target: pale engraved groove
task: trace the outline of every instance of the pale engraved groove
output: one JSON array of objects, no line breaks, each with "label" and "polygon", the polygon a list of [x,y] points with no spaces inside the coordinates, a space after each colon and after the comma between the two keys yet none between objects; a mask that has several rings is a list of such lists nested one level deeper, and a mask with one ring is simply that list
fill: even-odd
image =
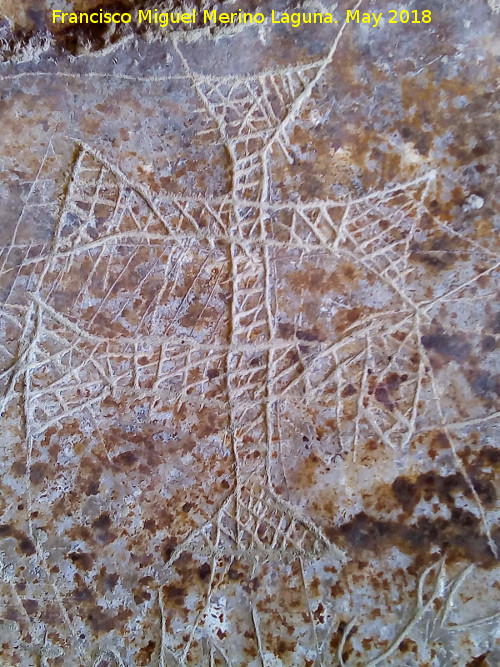
[{"label": "pale engraved groove", "polygon": [[[438,562],[426,568],[420,576],[417,585],[417,602],[410,619],[403,628],[398,631],[395,638],[383,653],[369,661],[364,663],[364,667],[375,667],[381,664],[388,664],[387,660],[394,656],[404,639],[414,636],[413,632],[426,618],[431,617],[428,622],[432,627],[425,632],[425,641],[440,643],[447,633],[462,632],[495,622],[500,618],[500,612],[468,622],[455,624],[447,623],[447,619],[451,609],[455,606],[455,598],[465,581],[475,570],[475,565],[470,565],[463,569],[456,577],[447,581],[446,565],[444,557]],[[337,659],[340,667],[348,667],[342,656],[347,642],[354,628],[359,628],[360,621],[354,616],[345,627],[337,651]],[[435,577],[427,600],[424,599],[424,589],[431,574]],[[436,607],[436,600],[441,603]]]}]

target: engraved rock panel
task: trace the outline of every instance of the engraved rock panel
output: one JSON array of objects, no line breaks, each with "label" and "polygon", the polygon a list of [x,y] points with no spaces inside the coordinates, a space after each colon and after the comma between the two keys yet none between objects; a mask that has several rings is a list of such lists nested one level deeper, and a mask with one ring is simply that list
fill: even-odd
[{"label": "engraved rock panel", "polygon": [[[2,223],[0,227],[0,659],[1,665],[326,667],[496,665],[500,660],[499,353],[499,280],[498,13],[492,1],[430,3],[407,10],[432,11],[431,23],[389,23],[393,2],[295,6],[293,12],[332,12],[338,23],[272,24],[271,11],[293,11],[283,3],[174,5],[167,10],[261,11],[267,17],[263,25],[167,26],[63,29],[49,25],[50,2],[6,4],[2,29],[0,168]],[[381,23],[345,20],[348,11],[383,13]],[[94,3],[67,3],[66,11],[91,10]]]}]

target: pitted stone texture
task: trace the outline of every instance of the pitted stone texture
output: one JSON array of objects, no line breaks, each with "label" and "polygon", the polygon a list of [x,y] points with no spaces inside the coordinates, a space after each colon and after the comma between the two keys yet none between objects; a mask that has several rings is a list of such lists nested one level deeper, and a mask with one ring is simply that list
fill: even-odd
[{"label": "pitted stone texture", "polygon": [[[495,37],[499,22],[487,2],[430,2],[433,24],[368,27],[342,24],[349,4],[338,5],[338,26],[264,26],[141,37],[76,58],[66,56],[55,41],[31,64],[14,57],[0,69],[2,91],[0,272],[1,664],[16,665],[356,666],[495,665],[500,661],[499,502],[499,292],[498,67]],[[360,10],[389,12],[393,4],[364,2]]]}]

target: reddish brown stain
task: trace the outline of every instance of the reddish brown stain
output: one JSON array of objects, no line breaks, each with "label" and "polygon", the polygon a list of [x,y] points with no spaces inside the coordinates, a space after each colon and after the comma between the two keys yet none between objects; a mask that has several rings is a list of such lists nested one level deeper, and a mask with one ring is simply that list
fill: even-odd
[{"label": "reddish brown stain", "polygon": [[418,644],[414,641],[409,638],[405,638],[399,645],[399,651],[403,653],[407,653],[411,652],[418,656]]},{"label": "reddish brown stain", "polygon": [[26,463],[23,461],[17,461],[12,464],[12,473],[14,477],[20,477],[24,478],[24,477],[26,473]]},{"label": "reddish brown stain", "polygon": [[353,307],[355,308],[346,309],[339,311],[334,318],[334,323],[335,329],[338,333],[342,333],[356,322],[364,314],[362,309],[358,307]]},{"label": "reddish brown stain", "polygon": [[[326,529],[327,536],[338,544],[343,544],[362,554],[364,550],[379,553],[392,545],[407,553],[413,553],[418,558],[428,559],[436,546],[450,559],[456,560],[461,558],[489,567],[496,562],[487,541],[481,521],[473,513],[456,505],[458,500],[466,497],[471,504],[475,502],[469,483],[461,472],[441,476],[433,470],[414,476],[400,476],[388,487],[384,485],[376,489],[373,495],[376,501],[351,521],[339,527],[330,527]],[[500,450],[488,446],[478,451],[467,446],[460,455],[469,479],[485,510],[496,507],[498,493],[496,481],[500,466]],[[450,448],[445,433],[438,432],[429,439],[435,455]],[[420,501],[425,501],[435,514],[430,517],[414,516],[415,508]],[[401,512],[400,519],[384,519],[384,513],[393,511],[399,507]],[[492,537],[497,543],[500,539],[500,530],[494,526]],[[448,509],[450,517],[445,519],[440,513],[442,506]],[[376,511],[378,515],[372,515],[371,511]]]},{"label": "reddish brown stain", "polygon": [[294,470],[294,477],[297,481],[297,488],[308,489],[312,487],[316,482],[316,477],[319,470],[323,463],[322,459],[318,455],[313,452],[311,452],[307,458],[302,459],[299,466],[295,472]]},{"label": "reddish brown stain", "polygon": [[346,385],[342,391],[342,397],[345,398],[356,395],[357,391],[357,389],[350,383]]},{"label": "reddish brown stain", "polygon": [[195,302],[190,304],[184,316],[179,320],[181,325],[187,328],[201,327],[204,323],[212,321],[218,317],[218,313],[217,309],[200,302]]},{"label": "reddish brown stain", "polygon": [[[469,486],[461,472],[446,476],[441,476],[434,471],[430,471],[417,477],[415,482],[410,481],[408,478],[400,477],[395,480],[392,487],[395,496],[405,512],[412,513],[415,506],[421,498],[429,502],[436,495],[440,501],[448,505],[453,505],[457,495],[463,495],[467,497],[471,497],[471,491]],[[481,497],[480,491],[475,488],[484,504],[491,505],[488,497],[491,491]]]},{"label": "reddish brown stain", "polygon": [[93,568],[94,559],[91,554],[82,552],[73,552],[68,554],[69,559],[75,564],[77,568],[87,571]]},{"label": "reddish brown stain", "polygon": [[120,578],[118,574],[114,573],[108,573],[103,565],[99,571],[96,578],[98,592],[102,595],[106,593],[114,590],[118,583]]},{"label": "reddish brown stain", "polygon": [[92,522],[92,527],[94,530],[96,538],[98,541],[104,544],[108,544],[112,542],[116,539],[116,533],[109,531],[112,525],[112,521],[110,516],[108,512],[103,512],[99,517]]},{"label": "reddish brown stain", "polygon": [[121,467],[129,467],[134,465],[138,460],[137,454],[131,451],[127,451],[120,454],[112,460]]},{"label": "reddish brown stain", "polygon": [[489,651],[479,656],[474,658],[466,663],[466,667],[490,667],[491,663],[488,659]]},{"label": "reddish brown stain", "polygon": [[171,585],[167,585],[162,588],[162,593],[165,606],[172,608],[177,607],[181,607],[184,605],[186,594],[187,596],[188,592],[186,588],[182,586]]},{"label": "reddish brown stain", "polygon": [[151,664],[153,654],[155,650],[156,646],[156,642],[151,640],[148,644],[140,649],[137,654],[137,661],[140,666],[144,667]]},{"label": "reddish brown stain", "polygon": [[149,600],[150,600],[152,595],[150,590],[151,586],[154,582],[154,578],[150,576],[140,578],[137,586],[132,589],[133,596],[135,604],[140,605]]},{"label": "reddish brown stain", "polygon": [[36,462],[31,466],[30,471],[30,481],[34,484],[40,484],[46,477],[47,471],[47,467],[45,463]]},{"label": "reddish brown stain", "polygon": [[[329,527],[324,531],[333,542],[343,544],[357,552],[368,551],[379,553],[391,546],[395,546],[405,553],[430,557],[433,547],[439,547],[449,560],[465,560],[479,564],[484,567],[494,567],[498,562],[490,548],[486,537],[483,533],[481,522],[471,513],[455,507],[449,520],[441,517],[430,519],[421,517],[413,524],[399,523],[395,521],[380,520],[361,512],[350,521],[340,527]],[[492,539],[500,546],[500,529],[492,530]]]},{"label": "reddish brown stain", "polygon": [[24,599],[22,602],[24,608],[25,608],[26,612],[30,618],[31,618],[37,614],[39,606],[39,602],[37,600],[31,599]]},{"label": "reddish brown stain", "polygon": [[[209,436],[222,430],[227,422],[227,416],[219,410],[208,407],[203,407],[199,412],[195,427],[195,433],[200,438],[204,438]],[[192,439],[193,449],[196,445],[196,442]]]},{"label": "reddish brown stain", "polygon": [[36,553],[35,545],[34,544],[27,534],[7,524],[2,524],[0,527],[0,538],[12,537],[16,539],[18,543],[17,549],[24,555],[30,556]]},{"label": "reddish brown stain", "polygon": [[392,398],[387,388],[387,387],[380,385],[375,389],[375,398],[386,407],[386,410],[393,411],[396,406],[396,404]]},{"label": "reddish brown stain", "polygon": [[169,561],[171,557],[174,552],[177,545],[177,541],[175,537],[172,536],[167,538],[163,544],[162,550],[163,556],[165,561]]},{"label": "reddish brown stain", "polygon": [[288,653],[293,653],[296,647],[297,643],[296,641],[280,639],[277,643],[273,651],[275,655],[281,658],[285,658]]},{"label": "reddish brown stain", "polygon": [[204,564],[198,568],[198,575],[202,581],[206,579],[210,576],[211,572],[211,568],[209,564],[207,563]]}]

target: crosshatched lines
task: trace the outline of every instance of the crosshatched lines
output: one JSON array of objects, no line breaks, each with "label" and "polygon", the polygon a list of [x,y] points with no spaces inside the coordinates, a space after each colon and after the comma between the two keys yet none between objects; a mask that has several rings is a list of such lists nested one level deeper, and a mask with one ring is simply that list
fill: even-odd
[{"label": "crosshatched lines", "polygon": [[[84,407],[97,409],[101,398],[131,389],[144,398],[160,391],[166,404],[174,405],[197,395],[203,402],[209,372],[225,373],[226,381],[205,400],[213,405],[229,406],[233,451],[242,475],[250,473],[252,456],[265,456],[269,448],[273,405],[297,395],[298,400],[336,407],[339,439],[355,459],[359,442],[372,434],[390,448],[404,448],[415,433],[419,400],[425,373],[419,351],[420,327],[428,312],[410,297],[408,287],[417,270],[409,262],[409,249],[424,208],[422,198],[435,177],[434,171],[410,182],[359,198],[270,207],[262,180],[270,154],[262,147],[257,150],[258,194],[250,198],[233,186],[233,194],[217,202],[182,200],[154,201],[91,148],[80,146],[53,246],[38,258],[28,256],[29,246],[18,261],[18,278],[24,265],[42,268],[42,279],[30,300],[43,314],[28,369],[32,375],[31,394],[38,406],[33,414],[35,434]],[[348,258],[370,277],[387,286],[396,310],[374,311],[372,317],[352,325],[342,336],[324,341],[305,341],[301,335],[282,338],[276,321],[281,307],[276,274],[269,270],[283,254],[296,252],[299,262],[319,252],[338,260]],[[213,85],[204,94],[215,114],[227,113],[209,100],[214,94],[231,97],[232,122],[224,115],[219,125],[234,142],[247,135],[253,113],[274,132],[285,117],[292,98],[307,83],[298,76],[296,91],[290,83],[289,97],[276,93],[281,109],[272,112],[256,104],[256,81],[230,89]],[[407,371],[398,387],[398,409],[385,384],[396,364],[400,370],[406,363]],[[3,345],[4,356],[12,360],[3,373],[13,387],[15,353]],[[261,92],[275,81],[265,77],[259,84]],[[16,316],[9,314],[14,326],[21,327]],[[243,153],[250,159],[249,144],[244,144]],[[262,484],[270,485],[269,471]],[[3,271],[10,272],[6,258]],[[239,506],[241,488],[235,496]],[[45,383],[37,380],[39,370]]]}]

